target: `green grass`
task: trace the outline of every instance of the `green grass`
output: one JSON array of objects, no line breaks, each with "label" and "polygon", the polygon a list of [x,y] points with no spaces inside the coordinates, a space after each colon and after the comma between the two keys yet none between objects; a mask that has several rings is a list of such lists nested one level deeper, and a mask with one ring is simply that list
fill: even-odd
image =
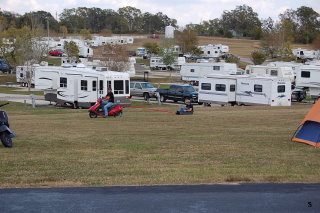
[{"label": "green grass", "polygon": [[29,95],[31,94],[38,95],[42,95],[42,96],[44,95],[43,91],[22,91],[21,89],[13,87],[0,87],[0,93],[13,94]]},{"label": "green grass", "polygon": [[44,60],[46,61],[50,64],[53,64],[55,66],[61,66],[61,58],[59,57],[48,57]]},{"label": "green grass", "polygon": [[[299,124],[312,105],[302,104],[297,104],[291,107],[196,107],[194,116],[179,116],[172,114],[134,108],[125,108],[122,118],[103,118],[89,119],[87,110],[78,110],[50,107],[42,107],[33,109],[22,104],[12,103],[4,108],[8,112],[12,128],[18,137],[14,139],[14,148],[8,149],[0,146],[0,187],[81,186],[136,185],[169,184],[204,184],[238,182],[319,182],[320,170],[319,149],[303,144],[289,141]],[[142,102],[137,102],[133,105],[170,111],[176,111],[180,106],[154,105]]]}]

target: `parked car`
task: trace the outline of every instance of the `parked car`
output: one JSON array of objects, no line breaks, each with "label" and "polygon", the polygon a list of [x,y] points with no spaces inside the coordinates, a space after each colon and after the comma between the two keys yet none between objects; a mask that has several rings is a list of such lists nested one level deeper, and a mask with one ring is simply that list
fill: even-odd
[{"label": "parked car", "polygon": [[145,100],[147,100],[150,98],[157,98],[156,93],[157,88],[154,87],[151,83],[147,82],[130,82],[130,92],[131,96],[137,96],[144,97]]},{"label": "parked car", "polygon": [[[174,84],[176,85],[172,85],[167,89],[157,89],[157,92],[159,92],[161,102],[165,102],[167,100],[172,100],[175,102],[180,101],[184,102],[187,99],[191,101],[191,102],[198,103],[198,92],[190,85],[180,85]],[[203,104],[201,103],[200,103],[198,104]]]},{"label": "parked car", "polygon": [[49,51],[49,55],[54,56],[61,56],[59,57],[63,56],[66,56],[66,52],[65,54],[64,50],[60,49],[54,49],[56,50],[51,50]]},{"label": "parked car", "polygon": [[295,88],[297,89],[292,90],[291,99],[293,101],[301,102],[302,100],[306,98],[306,91],[302,89],[299,89]]},{"label": "parked car", "polygon": [[0,71],[3,73],[11,73],[11,71],[10,67],[5,60],[1,59],[0,60]]}]

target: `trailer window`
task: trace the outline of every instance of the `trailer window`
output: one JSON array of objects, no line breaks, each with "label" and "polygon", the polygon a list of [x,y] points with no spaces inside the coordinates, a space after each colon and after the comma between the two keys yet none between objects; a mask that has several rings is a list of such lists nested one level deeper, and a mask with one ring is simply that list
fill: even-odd
[{"label": "trailer window", "polygon": [[103,94],[103,80],[99,80],[99,94]]},{"label": "trailer window", "polygon": [[278,85],[278,89],[277,87],[278,93],[285,93],[285,85]]},{"label": "trailer window", "polygon": [[112,88],[111,83],[111,81],[107,81],[107,88]]},{"label": "trailer window", "polygon": [[273,76],[278,76],[278,71],[276,70],[271,70],[270,75]]},{"label": "trailer window", "polygon": [[195,70],[194,69],[190,69],[190,72],[194,72]]},{"label": "trailer window", "polygon": [[213,66],[213,70],[220,70],[220,66]]},{"label": "trailer window", "polygon": [[87,80],[81,80],[81,90],[87,91]]},{"label": "trailer window", "polygon": [[97,89],[97,81],[92,81],[92,91],[96,91]]},{"label": "trailer window", "polygon": [[211,83],[201,83],[201,90],[211,90]]},{"label": "trailer window", "polygon": [[210,51],[207,51],[207,54],[210,54]]},{"label": "trailer window", "polygon": [[20,73],[20,77],[23,78],[23,73]]},{"label": "trailer window", "polygon": [[232,84],[230,86],[230,92],[234,92],[235,90],[235,86],[236,85]]},{"label": "trailer window", "polygon": [[67,78],[63,77],[60,77],[60,87],[62,88],[66,88],[67,86]]},{"label": "trailer window", "polygon": [[129,94],[129,89],[130,91],[129,84],[129,80],[126,80],[125,83],[126,86],[125,91],[126,94]]},{"label": "trailer window", "polygon": [[301,73],[301,77],[306,78],[310,78],[310,72],[308,71],[302,71]]},{"label": "trailer window", "polygon": [[216,84],[215,86],[215,90],[218,91],[226,91],[226,85],[224,84]]},{"label": "trailer window", "polygon": [[123,80],[115,80],[114,83],[114,94],[124,94],[124,87]]},{"label": "trailer window", "polygon": [[254,92],[262,92],[263,91],[262,87],[263,89],[262,85],[256,85],[255,83],[254,88]]}]

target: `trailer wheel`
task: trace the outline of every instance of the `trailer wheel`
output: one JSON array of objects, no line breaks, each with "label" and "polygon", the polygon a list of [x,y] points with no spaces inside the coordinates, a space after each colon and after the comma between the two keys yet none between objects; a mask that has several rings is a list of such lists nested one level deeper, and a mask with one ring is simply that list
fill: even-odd
[{"label": "trailer wheel", "polygon": [[89,112],[89,117],[92,118],[97,118],[97,115],[95,113],[91,112]]}]

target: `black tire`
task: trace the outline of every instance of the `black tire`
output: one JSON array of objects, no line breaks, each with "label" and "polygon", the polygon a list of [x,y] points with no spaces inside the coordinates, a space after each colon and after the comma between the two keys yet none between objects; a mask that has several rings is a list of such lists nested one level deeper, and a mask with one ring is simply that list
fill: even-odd
[{"label": "black tire", "polygon": [[5,131],[6,132],[2,132],[0,135],[0,138],[2,143],[5,147],[10,148],[13,146],[12,140],[9,135],[9,133]]},{"label": "black tire", "polygon": [[118,112],[113,116],[116,117],[121,117],[122,115],[122,111]]},{"label": "black tire", "polygon": [[203,102],[198,102],[198,105],[203,105]]},{"label": "black tire", "polygon": [[92,118],[97,118],[97,115],[95,113],[91,112],[89,112],[89,117]]},{"label": "black tire", "polygon": [[163,102],[167,101],[166,100],[166,97],[162,95],[160,97],[160,101]]},{"label": "black tire", "polygon": [[144,96],[144,100],[148,101],[146,100],[150,99],[150,95],[148,93],[144,93],[143,98]]}]

